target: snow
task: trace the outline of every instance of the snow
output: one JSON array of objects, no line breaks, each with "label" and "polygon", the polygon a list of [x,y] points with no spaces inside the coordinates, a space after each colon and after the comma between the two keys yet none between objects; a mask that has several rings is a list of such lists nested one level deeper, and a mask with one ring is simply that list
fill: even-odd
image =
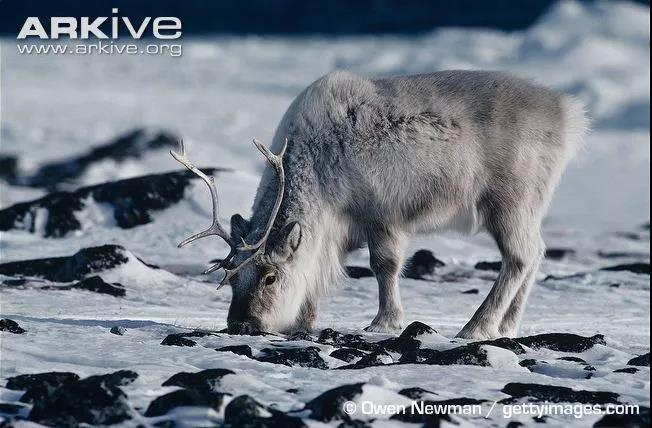
[{"label": "snow", "polygon": [[[582,364],[555,361],[565,353],[529,349],[526,357],[555,363],[532,372],[518,365],[519,356],[500,348],[486,346],[490,367],[401,365],[352,370],[321,370],[264,363],[213,348],[247,343],[258,353],[276,338],[215,336],[197,339],[196,347],[160,346],[165,335],[192,329],[224,329],[231,291],[214,289],[219,274],[200,276],[210,260],[225,255],[228,248],[218,239],[201,241],[179,250],[175,244],[210,223],[210,198],[203,182],[195,182],[182,202],[155,214],[155,222],[127,230],[116,227],[106,206],[92,202],[78,215],[83,230],[55,240],[18,230],[1,233],[0,252],[3,261],[70,255],[84,247],[118,243],[129,250],[130,263],[102,274],[105,281],[124,284],[128,295],[121,299],[85,291],[2,288],[1,316],[15,320],[28,332],[22,336],[2,333],[0,378],[54,370],[75,372],[82,376],[126,368],[136,371],[140,378],[124,389],[134,407],[144,409],[152,399],[174,389],[159,385],[176,372],[219,367],[237,371],[223,379],[223,393],[245,394],[285,411],[302,409],[304,403],[333,387],[366,381],[365,392],[378,404],[399,396],[397,390],[417,386],[436,392],[438,399],[469,397],[493,401],[507,397],[499,390],[508,382],[530,382],[621,393],[630,403],[650,406],[649,367],[634,375],[613,373],[634,356],[650,351],[650,276],[596,269],[628,261],[649,261],[649,234],[638,227],[649,220],[650,147],[649,142],[649,7],[619,2],[560,2],[534,26],[523,32],[504,33],[490,30],[444,29],[420,36],[396,36],[272,38],[247,37],[185,38],[183,57],[84,56],[20,56],[9,39],[2,40],[2,152],[16,154],[26,172],[45,162],[74,155],[138,126],[168,129],[184,136],[191,158],[203,160],[200,165],[234,168],[216,175],[224,223],[234,211],[248,214],[264,160],[250,143],[253,137],[269,142],[279,119],[295,95],[316,78],[338,67],[373,76],[427,72],[445,68],[502,69],[575,94],[587,103],[593,126],[585,147],[565,173],[545,223],[544,238],[549,247],[569,247],[577,252],[559,261],[545,260],[528,305],[520,335],[566,331],[583,335],[605,334],[606,346],[598,345],[579,355],[598,370],[587,380]],[[488,293],[496,273],[472,270],[475,262],[500,260],[495,246],[487,236],[463,237],[448,234],[413,238],[408,253],[427,247],[448,264],[429,282],[402,279],[401,292],[408,321],[420,320],[439,332],[420,339],[426,348],[447,349],[464,343],[450,341]],[[378,304],[374,278],[350,279],[321,305],[317,328],[359,333],[373,319]],[[120,163],[107,161],[96,164],[80,178],[79,186],[179,168],[164,149]],[[178,408],[173,417],[191,426],[221,420],[224,414],[204,409]],[[1,183],[0,207],[42,196],[42,191]],[[639,252],[642,257],[611,259],[599,258],[597,251]],[[551,424],[585,426],[597,417],[553,419]],[[361,250],[350,255],[348,264],[368,267],[368,254]],[[333,347],[318,345],[331,368],[343,364],[327,355]],[[470,419],[472,425],[504,424],[498,415],[493,420]],[[0,388],[1,401],[16,401],[15,392]],[[107,333],[114,324],[128,328],[123,337]],[[623,237],[619,232],[642,232],[640,241]],[[368,340],[380,340],[390,336],[364,332]],[[156,271],[137,261],[136,257],[164,268]],[[391,426],[391,421],[375,421],[374,427]],[[544,281],[548,275],[572,277]],[[476,287],[479,294],[461,294]],[[284,392],[297,387],[296,395]]]}]

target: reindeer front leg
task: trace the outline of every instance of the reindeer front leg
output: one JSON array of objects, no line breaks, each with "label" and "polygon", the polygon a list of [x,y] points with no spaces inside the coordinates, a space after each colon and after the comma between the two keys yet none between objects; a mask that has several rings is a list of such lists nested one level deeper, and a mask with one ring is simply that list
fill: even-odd
[{"label": "reindeer front leg", "polygon": [[406,237],[402,232],[385,230],[380,228],[371,231],[368,235],[368,241],[370,257],[370,265],[377,279],[379,292],[379,308],[378,313],[367,330],[371,332],[386,332],[401,329],[404,319],[404,315],[400,297],[398,280],[403,260],[406,241]]}]

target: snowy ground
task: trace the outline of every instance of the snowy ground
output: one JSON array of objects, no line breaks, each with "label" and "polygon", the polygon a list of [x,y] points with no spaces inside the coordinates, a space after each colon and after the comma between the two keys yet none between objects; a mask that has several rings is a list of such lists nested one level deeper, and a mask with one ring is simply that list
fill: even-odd
[{"label": "snowy ground", "polygon": [[[224,367],[238,373],[233,381],[223,381],[220,391],[249,396],[285,411],[302,409],[304,403],[337,386],[364,381],[379,388],[369,391],[372,400],[398,402],[397,390],[417,386],[438,393],[438,400],[463,397],[487,400],[486,407],[508,396],[500,390],[513,381],[619,393],[620,401],[650,407],[650,374],[647,366],[634,373],[612,373],[636,356],[650,352],[650,274],[599,271],[600,267],[649,260],[649,195],[650,173],[649,116],[649,7],[604,2],[594,6],[563,2],[525,33],[448,29],[417,37],[311,38],[284,39],[252,38],[185,39],[183,57],[19,56],[11,40],[2,40],[2,154],[16,154],[25,175],[45,162],[75,156],[104,141],[137,127],[165,128],[184,137],[194,158],[205,160],[201,166],[231,167],[217,177],[224,221],[234,212],[248,213],[263,163],[250,142],[253,136],[269,142],[277,122],[294,96],[311,81],[337,67],[371,75],[405,74],[452,68],[503,69],[577,95],[586,101],[593,124],[585,149],[565,174],[545,224],[546,245],[576,251],[560,260],[545,260],[522,325],[521,336],[563,331],[585,336],[604,335],[606,343],[572,354],[541,348],[519,356],[499,348],[490,348],[490,366],[452,365],[396,365],[355,370],[324,370],[267,363],[213,349],[229,345],[249,344],[256,352],[279,338],[263,337],[210,336],[196,339],[198,347],[161,346],[166,335],[195,329],[216,330],[224,329],[230,294],[228,288],[215,292],[213,278],[198,276],[207,263],[227,251],[218,239],[177,250],[176,243],[209,222],[210,201],[202,183],[193,184],[183,200],[156,214],[154,222],[126,230],[115,226],[109,208],[97,203],[77,214],[83,228],[58,239],[20,230],[3,231],[0,246],[2,262],[71,255],[81,248],[117,243],[138,257],[163,268],[157,271],[135,262],[101,273],[104,281],[122,283],[128,291],[123,298],[77,290],[42,290],[30,282],[24,287],[1,286],[1,317],[17,321],[26,334],[1,333],[0,375],[3,385],[12,375],[67,370],[83,377],[127,368],[139,374],[137,381],[123,388],[139,416],[125,425],[151,424],[161,420],[141,417],[149,402],[174,388],[160,385],[174,373]],[[454,345],[449,341],[473,313],[491,287],[495,273],[473,269],[476,262],[499,260],[498,252],[488,237],[416,236],[409,250],[430,249],[447,264],[426,281],[403,279],[400,288],[408,320],[424,322],[438,331],[427,347],[446,350]],[[363,335],[370,342],[390,336],[362,332],[376,312],[376,286],[373,278],[351,279],[322,305],[315,337],[324,328]],[[179,169],[163,148],[123,162],[107,160],[95,164],[75,183],[79,186]],[[167,417],[188,426],[221,422],[225,413],[184,408]],[[45,195],[45,190],[1,183],[0,208]],[[601,417],[553,416],[546,420],[551,426],[590,425]],[[455,417],[473,425],[503,426],[508,422],[498,410],[490,419]],[[580,357],[596,369],[588,380],[582,365],[555,360],[563,355]],[[347,265],[368,266],[366,252],[352,254]],[[319,344],[323,358],[333,368],[344,363],[327,356],[334,348]],[[517,363],[526,358],[549,362],[531,371]],[[15,402],[21,394],[0,388],[2,402]],[[127,328],[123,336],[108,333],[113,325]],[[281,346],[310,346],[310,342],[282,342]],[[394,424],[379,418],[373,427]],[[530,415],[514,418],[530,425]],[[320,426],[321,422],[305,419],[309,425]],[[549,274],[563,278],[544,281]],[[476,288],[479,294],[461,293]]]}]

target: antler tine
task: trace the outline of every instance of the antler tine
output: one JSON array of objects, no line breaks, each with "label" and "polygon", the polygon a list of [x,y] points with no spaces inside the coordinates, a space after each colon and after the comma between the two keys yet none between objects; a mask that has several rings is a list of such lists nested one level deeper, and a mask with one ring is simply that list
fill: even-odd
[{"label": "antler tine", "polygon": [[275,221],[283,199],[285,183],[285,175],[283,165],[283,158],[287,148],[288,140],[286,138],[278,155],[273,154],[266,146],[256,139],[253,140],[253,143],[275,169],[277,174],[278,185],[275,203],[269,217],[264,234],[255,244],[248,244],[243,240],[240,249],[248,251],[257,250],[264,247],[268,238]]},{"label": "antler tine", "polygon": [[227,266],[228,262],[234,257],[237,251],[237,247],[236,246],[232,246],[229,253],[226,258],[219,262],[214,264],[207,269],[202,273],[207,274]]},{"label": "antler tine", "polygon": [[208,185],[212,200],[212,216],[213,218],[211,226],[205,230],[189,237],[182,241],[178,246],[182,247],[189,243],[198,239],[213,235],[216,235],[224,239],[231,248],[229,255],[220,265],[227,262],[232,258],[235,253],[235,245],[232,241],[229,235],[224,229],[219,222],[218,207],[218,200],[217,191],[215,185],[214,178],[205,174],[191,163],[186,154],[185,145],[182,139],[180,143],[181,154],[170,149],[171,156],[203,180]]}]

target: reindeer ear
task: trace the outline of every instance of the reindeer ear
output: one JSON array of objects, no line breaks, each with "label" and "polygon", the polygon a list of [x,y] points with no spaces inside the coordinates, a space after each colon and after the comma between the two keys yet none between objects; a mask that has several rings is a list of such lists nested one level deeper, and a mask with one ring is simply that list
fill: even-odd
[{"label": "reindeer ear", "polygon": [[273,251],[273,258],[278,262],[286,261],[291,258],[298,248],[301,242],[302,234],[301,225],[297,222],[291,222],[284,226],[282,230],[280,231],[276,246]]},{"label": "reindeer ear", "polygon": [[246,220],[239,214],[234,214],[231,218],[231,237],[234,242],[240,242],[242,238],[246,237],[249,233],[250,229],[250,222]]}]

